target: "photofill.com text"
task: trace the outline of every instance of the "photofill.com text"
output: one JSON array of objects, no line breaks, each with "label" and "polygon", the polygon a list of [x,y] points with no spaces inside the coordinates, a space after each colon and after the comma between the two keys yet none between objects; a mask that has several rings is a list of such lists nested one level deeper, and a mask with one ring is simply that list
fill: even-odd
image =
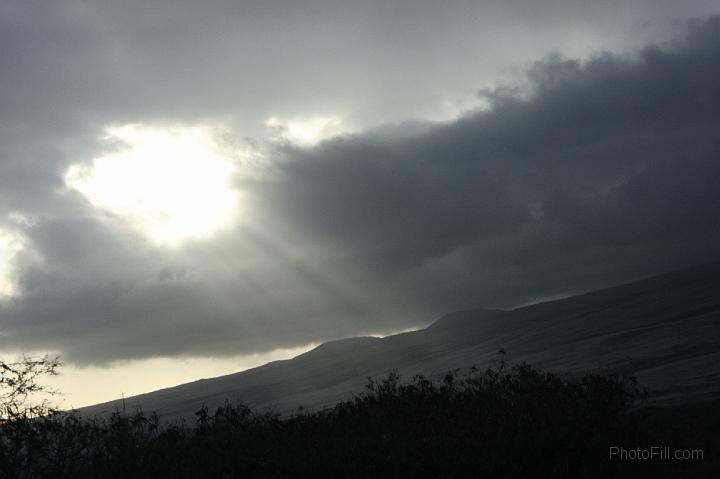
[{"label": "photofill.com text", "polygon": [[654,446],[643,448],[627,448],[620,446],[609,446],[609,460],[666,460],[670,461],[675,460],[704,460],[704,449],[675,449],[669,446]]}]

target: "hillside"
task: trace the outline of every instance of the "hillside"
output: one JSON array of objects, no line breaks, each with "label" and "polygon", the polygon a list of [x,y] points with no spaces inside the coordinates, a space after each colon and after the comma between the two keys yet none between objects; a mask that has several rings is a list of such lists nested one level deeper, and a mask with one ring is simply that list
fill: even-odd
[{"label": "hillside", "polygon": [[[565,299],[538,304],[509,311],[491,310],[471,310],[452,313],[441,318],[425,329],[381,338],[362,337],[331,341],[293,359],[273,362],[257,368],[225,376],[197,381],[125,399],[126,407],[158,412],[163,419],[192,418],[202,402],[213,408],[228,401],[241,401],[256,409],[271,408],[280,413],[301,406],[312,409],[331,405],[361,391],[369,376],[385,376],[392,368],[405,377],[421,373],[434,378],[452,369],[486,365],[497,358],[497,352],[504,348],[511,362],[524,361],[549,371],[573,373],[611,369],[636,374],[641,383],[650,389],[653,401],[665,404],[720,398],[720,263],[714,263]],[[87,414],[122,409],[122,402],[118,400],[82,409]]]}]

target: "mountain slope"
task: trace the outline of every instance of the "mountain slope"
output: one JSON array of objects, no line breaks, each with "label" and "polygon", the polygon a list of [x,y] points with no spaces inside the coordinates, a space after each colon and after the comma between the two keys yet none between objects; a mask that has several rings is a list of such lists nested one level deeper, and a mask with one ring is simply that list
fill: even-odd
[{"label": "mountain slope", "polygon": [[[618,369],[636,374],[643,385],[650,387],[655,402],[667,403],[720,397],[720,262],[569,298],[506,311],[494,310],[469,310],[446,315],[425,329],[382,338],[360,337],[329,342],[290,360],[273,362],[257,368],[217,378],[202,380],[125,399],[128,407],[158,412],[166,419],[190,418],[203,402],[213,409],[227,400],[244,402],[255,408],[271,408],[282,413],[297,407],[316,408],[333,404],[363,390],[368,376],[384,376],[393,368],[405,377],[419,373],[436,378],[452,369],[486,365],[497,358],[497,351],[504,348],[510,361],[525,361],[549,370],[576,373],[606,369]],[[121,409],[122,401],[114,401],[82,409],[88,414]]]}]

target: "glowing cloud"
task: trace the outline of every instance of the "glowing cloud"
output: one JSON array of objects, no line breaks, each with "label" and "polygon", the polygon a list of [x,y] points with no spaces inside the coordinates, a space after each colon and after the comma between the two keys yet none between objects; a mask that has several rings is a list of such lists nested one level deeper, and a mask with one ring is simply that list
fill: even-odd
[{"label": "glowing cloud", "polygon": [[265,126],[271,130],[279,139],[304,146],[311,146],[331,137],[341,134],[347,131],[344,127],[342,120],[334,116],[317,116],[307,119],[301,119],[290,121],[283,121],[274,116],[266,121]]},{"label": "glowing cloud", "polygon": [[106,155],[92,160],[92,164],[73,164],[65,175],[65,185],[80,192],[97,208],[125,219],[142,229],[150,238],[159,243],[174,243],[191,238],[204,237],[227,225],[233,218],[237,204],[237,195],[228,185],[234,170],[233,162],[224,154],[210,132],[203,128],[155,128],[142,125],[128,125],[106,129],[105,141],[111,146],[120,146],[108,151]]},{"label": "glowing cloud", "polygon": [[0,300],[14,297],[19,295],[19,289],[15,279],[16,268],[15,261],[17,257],[25,248],[25,241],[23,237],[15,231],[0,229]]}]

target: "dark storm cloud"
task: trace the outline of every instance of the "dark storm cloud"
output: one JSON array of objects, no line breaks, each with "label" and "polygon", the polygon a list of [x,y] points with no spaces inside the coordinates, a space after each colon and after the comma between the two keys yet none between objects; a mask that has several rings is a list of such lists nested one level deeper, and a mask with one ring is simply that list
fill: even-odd
[{"label": "dark storm cloud", "polygon": [[[553,50],[581,56],[600,48],[627,50],[646,37],[666,39],[668,20],[713,12],[715,2],[620,2],[610,5],[563,1],[481,2],[327,2],[303,2],[126,2],[104,5],[85,2],[3,2],[0,11],[0,225],[23,232],[30,248],[18,257],[22,296],[0,303],[0,349],[58,350],[67,360],[88,363],[155,356],[240,354],[364,333],[387,331],[414,325],[451,310],[472,306],[504,306],[617,282],[717,257],[718,155],[718,25],[716,20],[696,25],[684,43],[647,49],[636,59],[607,54],[583,63],[554,57],[536,64],[528,77],[535,96],[525,101],[501,89],[482,90],[493,107],[444,124],[422,122],[377,126],[384,121],[432,117],[442,103],[492,84],[509,70]],[[116,218],[106,216],[64,186],[63,177],[70,163],[87,162],[98,154],[97,138],[107,124],[227,122],[236,138],[264,135],[263,122],[275,113],[281,117],[339,114],[362,132],[310,148],[276,147],[268,171],[241,184],[249,217],[234,230],[175,249],[158,248]],[[29,217],[27,225],[4,220],[13,210]]]},{"label": "dark storm cloud", "polygon": [[269,216],[285,218],[298,230],[356,258],[358,266],[386,280],[393,275],[423,283],[418,296],[450,307],[477,303],[491,306],[516,304],[533,298],[606,284],[720,257],[720,193],[715,184],[720,175],[720,88],[715,80],[720,73],[720,22],[717,18],[695,26],[686,42],[665,50],[650,46],[632,61],[608,53],[583,63],[554,57],[535,65],[530,72],[533,97],[526,101],[502,92],[490,93],[493,108],[394,142],[364,134],[328,142],[312,150],[286,150],[282,182],[262,186]]}]

